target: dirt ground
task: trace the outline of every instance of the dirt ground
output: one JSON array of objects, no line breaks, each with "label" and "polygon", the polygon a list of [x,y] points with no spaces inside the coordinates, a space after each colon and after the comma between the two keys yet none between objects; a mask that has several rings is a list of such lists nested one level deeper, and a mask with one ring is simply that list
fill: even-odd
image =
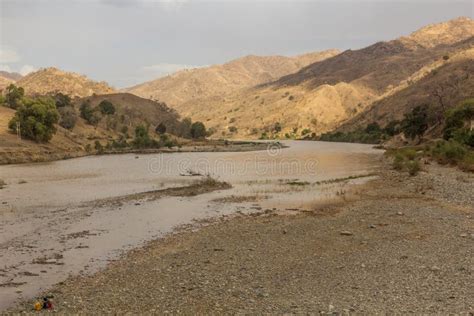
[{"label": "dirt ground", "polygon": [[[474,310],[474,246],[474,198],[472,192],[474,176],[450,168],[429,165],[416,178],[390,170],[380,170],[379,178],[358,189],[355,200],[315,208],[311,211],[292,215],[279,215],[279,210],[265,210],[252,216],[242,215],[219,219],[198,229],[184,231],[150,243],[146,247],[132,251],[100,272],[90,276],[73,277],[47,292],[54,297],[56,311],[67,313],[99,314],[103,313],[238,314],[292,314],[321,313],[337,314],[360,313],[443,313],[472,314]],[[33,302],[25,302],[14,311],[30,311]]]}]

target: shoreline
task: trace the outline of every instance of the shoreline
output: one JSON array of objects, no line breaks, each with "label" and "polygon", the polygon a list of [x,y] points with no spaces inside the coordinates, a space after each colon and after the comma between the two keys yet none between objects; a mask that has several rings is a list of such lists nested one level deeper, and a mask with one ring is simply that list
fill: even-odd
[{"label": "shoreline", "polygon": [[[101,154],[97,153],[89,153],[85,151],[69,152],[50,152],[52,151],[36,152],[24,151],[20,150],[16,151],[0,152],[0,165],[24,164],[50,162],[92,156],[110,155],[131,154],[146,154],[192,152],[240,152],[266,150],[269,146],[269,142],[262,142],[250,140],[248,141],[221,141],[209,140],[205,142],[199,142],[195,144],[186,144],[181,147],[150,149],[133,149],[114,151],[107,151]],[[280,143],[281,148],[285,147]]]},{"label": "shoreline", "polygon": [[[355,198],[333,204],[322,205],[309,211],[283,215],[271,209],[249,215],[237,214],[227,217],[219,217],[209,222],[177,231],[129,252],[97,273],[73,277],[47,291],[53,295],[57,311],[76,313],[135,312],[142,313],[252,313],[361,312],[438,312],[473,313],[474,299],[467,294],[472,292],[472,256],[469,251],[474,235],[472,220],[474,216],[473,199],[469,194],[474,180],[472,175],[436,165],[426,165],[426,171],[415,177],[389,170],[386,161],[375,179],[356,189]],[[32,302],[27,300],[9,312],[31,311]]]}]

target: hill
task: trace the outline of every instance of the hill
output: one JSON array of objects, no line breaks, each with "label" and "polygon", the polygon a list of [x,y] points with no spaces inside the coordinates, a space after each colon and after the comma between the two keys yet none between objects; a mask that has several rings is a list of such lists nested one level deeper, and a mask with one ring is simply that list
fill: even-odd
[{"label": "hill", "polygon": [[[297,72],[268,83],[241,90],[230,94],[190,100],[176,108],[181,115],[204,121],[216,131],[216,137],[286,137],[302,137],[302,132],[319,134],[334,129],[359,114],[371,108],[373,104],[411,86],[415,90],[419,85],[413,85],[427,76],[436,69],[457,59],[450,60],[451,56],[464,55],[471,61],[469,51],[473,46],[474,23],[471,18],[460,18],[447,22],[428,26],[417,31],[408,36],[386,42],[380,42],[359,50],[350,50],[307,66]],[[398,110],[398,105],[392,104],[394,113]]]},{"label": "hill", "polygon": [[219,95],[224,95],[234,91],[272,81],[288,74],[293,73],[310,64],[333,56],[339,53],[336,49],[326,51],[307,54],[294,57],[274,56],[247,56],[222,65],[217,65],[208,67],[189,70],[183,70],[171,75],[148,82],[126,89],[125,91],[147,98],[158,99],[179,110],[181,104],[200,98],[204,98]]},{"label": "hill", "polygon": [[0,92],[6,88],[9,84],[14,83],[23,77],[21,76],[23,75],[14,72],[0,71]]},{"label": "hill", "polygon": [[338,130],[343,131],[347,131],[365,127],[370,123],[376,122],[381,126],[385,126],[391,121],[403,119],[404,114],[411,111],[415,107],[421,105],[431,105],[440,112],[444,112],[449,108],[456,105],[463,100],[474,97],[474,48],[460,52],[453,56],[447,61],[442,62],[440,66],[434,67],[425,74],[420,80],[413,82],[405,87],[375,102],[363,112],[343,124]]},{"label": "hill", "polygon": [[35,72],[31,73],[17,81],[16,85],[23,87],[27,95],[42,95],[59,92],[69,95],[72,97],[84,97],[96,94],[106,94],[116,91],[105,82],[97,82],[77,73],[66,72],[53,67],[49,68],[41,69]]},{"label": "hill", "polygon": [[[97,95],[76,100],[73,105],[74,110],[78,116],[76,125],[70,130],[57,126],[57,131],[49,143],[37,143],[24,139],[19,139],[16,135],[9,132],[8,123],[15,113],[12,109],[0,106],[0,163],[52,160],[85,155],[88,147],[93,149],[97,140],[103,145],[121,137],[128,138],[134,137],[134,128],[140,124],[149,124],[150,134],[154,132],[154,127],[160,123],[166,124],[169,132],[174,133],[178,131],[181,124],[178,114],[164,104],[141,98],[130,94],[119,93],[108,95]],[[102,115],[96,126],[91,125],[79,117],[80,105],[85,102],[89,103],[92,107],[96,107],[102,100],[108,100],[113,104],[116,110],[113,115]]]}]

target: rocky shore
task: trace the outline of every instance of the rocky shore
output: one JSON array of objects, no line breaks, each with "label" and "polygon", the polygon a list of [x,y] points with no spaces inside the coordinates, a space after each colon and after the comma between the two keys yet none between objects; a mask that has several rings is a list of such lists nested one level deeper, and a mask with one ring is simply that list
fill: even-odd
[{"label": "rocky shore", "polygon": [[[332,205],[315,206],[313,210],[293,215],[281,215],[281,210],[268,210],[252,215],[236,215],[229,218],[220,218],[197,229],[189,229],[152,242],[143,248],[132,251],[100,272],[89,276],[72,277],[47,292],[54,296],[55,310],[62,313],[101,314],[107,313],[206,314],[269,314],[436,313],[446,313],[472,315],[474,311],[474,194],[474,176],[451,168],[428,164],[416,178],[394,171],[387,164],[380,170],[378,178],[357,189],[354,199]],[[10,312],[32,311],[33,302],[27,301]]]}]

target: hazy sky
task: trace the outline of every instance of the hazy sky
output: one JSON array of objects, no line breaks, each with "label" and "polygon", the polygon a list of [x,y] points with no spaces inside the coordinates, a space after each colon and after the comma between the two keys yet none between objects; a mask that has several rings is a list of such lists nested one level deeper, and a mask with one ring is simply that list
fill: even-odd
[{"label": "hazy sky", "polygon": [[220,63],[249,54],[264,55],[293,55],[332,48],[346,49],[362,47],[381,40],[389,40],[409,33],[427,24],[444,21],[460,16],[473,17],[474,0],[450,0],[440,1],[418,0],[377,0],[365,1],[343,0],[324,1],[314,0],[219,0],[212,1],[196,0],[34,0],[0,0],[0,69],[25,73],[42,67],[55,66],[64,70],[82,73],[96,80],[104,80],[116,87],[123,87],[149,80],[182,68]]}]

